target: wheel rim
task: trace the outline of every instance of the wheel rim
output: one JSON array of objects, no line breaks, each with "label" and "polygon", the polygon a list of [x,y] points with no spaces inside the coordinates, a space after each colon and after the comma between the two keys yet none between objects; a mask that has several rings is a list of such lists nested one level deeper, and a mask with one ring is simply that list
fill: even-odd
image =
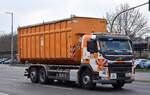
[{"label": "wheel rim", "polygon": [[82,80],[84,84],[88,84],[90,82],[90,78],[87,74],[86,76],[84,76]]},{"label": "wheel rim", "polygon": [[36,73],[35,71],[32,71],[30,74],[31,79],[35,79]]},{"label": "wheel rim", "polygon": [[44,71],[41,71],[40,76],[40,80],[42,83],[45,79],[45,75]]}]

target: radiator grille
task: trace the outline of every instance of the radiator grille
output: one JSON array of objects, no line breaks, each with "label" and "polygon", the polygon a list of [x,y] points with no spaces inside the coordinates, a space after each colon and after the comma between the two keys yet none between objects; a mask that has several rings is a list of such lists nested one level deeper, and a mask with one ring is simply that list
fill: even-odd
[{"label": "radiator grille", "polygon": [[132,67],[109,67],[109,72],[112,73],[127,73],[132,72]]}]

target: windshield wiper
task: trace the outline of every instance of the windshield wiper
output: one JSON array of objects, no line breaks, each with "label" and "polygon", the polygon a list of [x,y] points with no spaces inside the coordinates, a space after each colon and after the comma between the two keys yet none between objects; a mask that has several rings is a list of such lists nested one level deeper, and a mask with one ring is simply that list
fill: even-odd
[{"label": "windshield wiper", "polygon": [[116,54],[115,50],[111,49],[107,49],[103,51],[105,52],[103,53],[110,54]]},{"label": "windshield wiper", "polygon": [[132,54],[132,52],[130,50],[124,49],[112,50],[114,49],[107,49],[102,52],[102,53],[106,54],[104,53],[109,54],[118,54],[116,55],[121,54]]},{"label": "windshield wiper", "polygon": [[104,50],[107,52],[115,52],[115,50],[109,49]]},{"label": "windshield wiper", "polygon": [[133,52],[130,50],[126,49],[122,49],[119,51],[121,51],[125,54],[131,54]]},{"label": "windshield wiper", "polygon": [[126,49],[120,49],[120,51],[130,52],[131,53],[133,51]]}]

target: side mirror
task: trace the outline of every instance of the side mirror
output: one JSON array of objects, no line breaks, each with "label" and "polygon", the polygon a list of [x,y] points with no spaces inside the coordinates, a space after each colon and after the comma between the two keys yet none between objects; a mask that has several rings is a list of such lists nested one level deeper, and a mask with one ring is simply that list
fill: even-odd
[{"label": "side mirror", "polygon": [[89,41],[88,39],[87,46],[87,50],[92,53],[94,53],[98,52],[96,40],[94,40],[90,39]]}]

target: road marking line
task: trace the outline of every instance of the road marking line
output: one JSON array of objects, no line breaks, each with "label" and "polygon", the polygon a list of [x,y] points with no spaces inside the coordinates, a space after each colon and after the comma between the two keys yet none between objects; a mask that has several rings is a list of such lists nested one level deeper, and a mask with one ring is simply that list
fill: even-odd
[{"label": "road marking line", "polygon": [[57,89],[70,90],[74,90],[71,88],[62,87],[52,86],[46,85],[42,85],[43,87],[47,87]]},{"label": "road marking line", "polygon": [[0,95],[8,95],[10,94],[0,92]]}]

